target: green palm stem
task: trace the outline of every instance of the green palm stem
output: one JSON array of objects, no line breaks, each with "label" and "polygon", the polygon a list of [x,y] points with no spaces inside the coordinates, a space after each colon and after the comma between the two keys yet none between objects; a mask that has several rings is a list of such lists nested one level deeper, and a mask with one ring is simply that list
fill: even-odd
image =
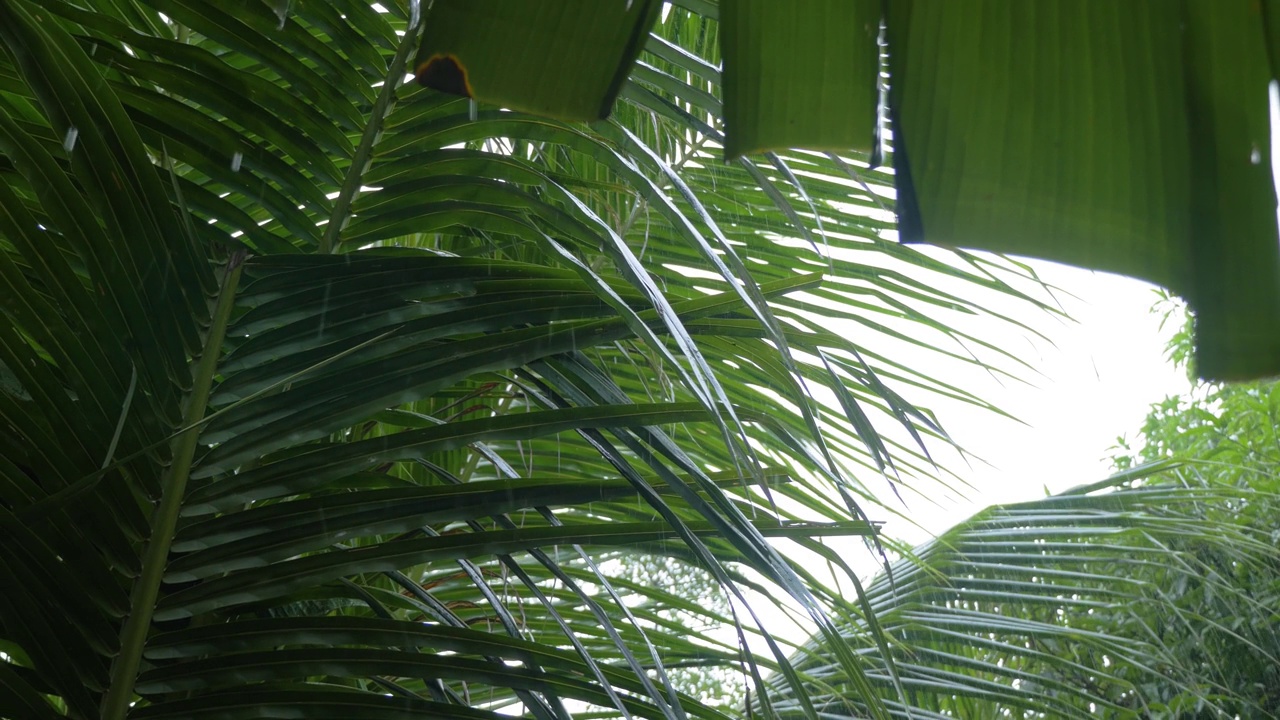
[{"label": "green palm stem", "polygon": [[319,243],[319,253],[326,254],[334,252],[340,232],[346,227],[351,215],[351,207],[362,185],[362,179],[372,162],[373,150],[380,137],[385,119],[395,107],[395,93],[402,83],[409,55],[412,51],[421,27],[420,23],[408,28],[400,45],[388,67],[388,72],[378,97],[370,111],[370,116],[336,199],[328,222]]},{"label": "green palm stem", "polygon": [[160,503],[153,517],[152,533],[145,552],[141,576],[133,585],[130,605],[132,611],[121,632],[120,650],[112,662],[109,688],[103,700],[101,717],[105,720],[124,720],[133,698],[135,683],[186,488],[199,435],[196,425],[205,413],[243,267],[244,253],[236,253],[229,260],[206,340],[193,377],[193,383],[182,425],[191,428],[173,440],[173,461],[166,481],[163,485]]}]

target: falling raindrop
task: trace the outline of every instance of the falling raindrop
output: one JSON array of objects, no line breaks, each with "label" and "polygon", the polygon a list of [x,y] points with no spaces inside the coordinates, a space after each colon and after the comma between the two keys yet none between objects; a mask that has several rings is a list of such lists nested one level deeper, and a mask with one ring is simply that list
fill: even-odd
[{"label": "falling raindrop", "polygon": [[291,3],[291,0],[275,0],[272,4],[272,9],[278,18],[277,31],[283,30],[287,21]]},{"label": "falling raindrop", "polygon": [[72,126],[67,129],[62,146],[66,152],[70,152],[74,149],[78,136],[78,128]]},{"label": "falling raindrop", "polygon": [[237,172],[240,170],[243,157],[242,153],[239,151],[235,151],[232,156],[230,167],[233,172]]},{"label": "falling raindrop", "polygon": [[420,16],[420,0],[410,0],[410,13],[409,28],[416,28],[419,22]]},{"label": "falling raindrop", "polygon": [[1262,157],[1261,152],[1257,144],[1255,142],[1252,146],[1250,158],[1252,164],[1257,165],[1261,164]]}]

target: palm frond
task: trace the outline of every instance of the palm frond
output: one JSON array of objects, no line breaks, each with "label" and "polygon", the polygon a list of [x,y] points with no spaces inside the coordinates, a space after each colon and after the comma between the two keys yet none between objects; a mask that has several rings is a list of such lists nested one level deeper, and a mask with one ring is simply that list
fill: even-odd
[{"label": "palm frond", "polygon": [[[1274,708],[1259,706],[1260,689],[1233,684],[1232,663],[1274,668],[1277,643],[1268,602],[1249,588],[1275,577],[1280,559],[1269,528],[1229,520],[1243,505],[1275,503],[1276,498],[1259,489],[1223,484],[1196,472],[1195,467],[1166,461],[1128,471],[1106,481],[1031,502],[988,508],[917,549],[868,586],[865,593],[879,626],[890,640],[892,661],[910,702],[899,706],[887,672],[870,673],[895,716],[996,716],[1008,713],[1056,717],[1150,717],[1269,716]],[[816,696],[810,701],[827,712],[863,713],[858,692],[830,661],[825,641],[815,638],[792,658]],[[847,625],[844,641],[863,656],[885,662],[865,622]]]},{"label": "palm frond", "polygon": [[[799,153],[721,167],[711,21],[677,9],[658,28],[613,120],[584,127],[481,106],[403,84],[402,66],[418,31],[408,6],[349,2],[222,6],[191,0],[83,3],[11,1],[0,9],[0,266],[8,323],[0,323],[1,529],[7,540],[0,608],[0,685],[36,717],[271,717],[290,711],[312,716],[565,718],[579,705],[616,717],[723,717],[672,684],[667,668],[709,662],[747,674],[760,693],[773,672],[803,697],[801,677],[750,606],[747,593],[789,595],[834,639],[832,616],[851,605],[772,542],[789,538],[820,553],[819,536],[878,536],[867,483],[886,471],[925,481],[934,474],[925,445],[946,435],[920,401],[933,393],[982,402],[877,345],[902,340],[939,357],[1014,373],[1017,359],[951,328],[948,320],[1006,296],[1029,302],[1018,266],[940,261],[887,239],[889,177],[853,160]],[[663,613],[698,609],[700,599],[630,581],[619,559],[639,553],[697,566],[730,599],[705,627],[728,628],[737,644],[708,629],[682,634]],[[854,679],[876,667],[843,650],[840,667]],[[871,714],[887,713],[865,681]]]}]

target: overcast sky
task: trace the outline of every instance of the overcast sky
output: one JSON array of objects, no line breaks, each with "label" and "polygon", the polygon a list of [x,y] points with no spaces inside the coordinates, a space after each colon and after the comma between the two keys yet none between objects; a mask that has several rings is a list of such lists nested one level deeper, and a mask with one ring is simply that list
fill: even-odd
[{"label": "overcast sky", "polygon": [[[1109,475],[1108,451],[1122,433],[1133,440],[1151,404],[1190,388],[1184,373],[1165,360],[1164,346],[1173,328],[1160,329],[1161,317],[1149,310],[1159,299],[1152,286],[1133,279],[1040,261],[1029,261],[1045,281],[1070,293],[1058,295],[1073,322],[1060,322],[1039,312],[1029,320],[1053,342],[1033,341],[1026,333],[991,325],[977,332],[989,340],[995,332],[1041,375],[1026,374],[1032,384],[1000,383],[978,374],[968,378],[963,386],[1024,421],[1025,425],[959,403],[930,402],[952,438],[988,464],[974,461],[968,466],[956,458],[938,458],[973,485],[966,497],[932,488],[929,499],[906,497],[910,517],[930,531],[938,534],[957,521],[990,504],[1027,500],[1090,482]],[[927,538],[927,532],[894,520],[887,529],[891,535],[915,541]]]},{"label": "overcast sky", "polygon": [[[919,483],[925,497],[903,492],[908,520],[892,517],[884,509],[867,507],[872,519],[887,519],[886,534],[917,545],[989,505],[1029,500],[1102,479],[1112,473],[1107,459],[1120,434],[1134,440],[1151,404],[1190,388],[1186,375],[1166,361],[1163,350],[1173,328],[1160,329],[1161,317],[1150,309],[1160,299],[1151,285],[1125,277],[1083,270],[1043,261],[1027,261],[1045,282],[1066,291],[1058,297],[1072,321],[1062,321],[1012,302],[998,310],[1013,313],[1052,341],[1032,341],[1027,333],[991,319],[975,319],[971,333],[1014,351],[1040,374],[1027,376],[1033,383],[998,383],[981,373],[958,377],[954,362],[938,369],[951,381],[1021,419],[1022,423],[957,402],[949,403],[931,397],[928,403],[952,438],[972,454],[987,460],[966,465],[962,459],[942,453],[937,443],[930,445],[937,460],[973,486],[951,493],[928,481]],[[761,599],[752,603],[772,632],[799,642],[815,629],[806,620],[795,626],[769,601]],[[879,570],[880,562],[859,541],[828,541],[849,548],[844,557],[866,581]],[[880,496],[897,509],[903,508],[886,486]],[[752,642],[754,650],[768,654],[763,645]]]}]

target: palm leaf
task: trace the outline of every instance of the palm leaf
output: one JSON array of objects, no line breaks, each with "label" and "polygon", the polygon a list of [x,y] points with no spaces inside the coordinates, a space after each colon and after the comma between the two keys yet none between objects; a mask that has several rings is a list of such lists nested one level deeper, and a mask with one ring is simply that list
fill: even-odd
[{"label": "palm leaf", "polygon": [[[989,716],[1018,711],[1060,717],[1093,717],[1101,710],[1114,717],[1142,717],[1161,712],[1268,716],[1270,710],[1257,704],[1261,688],[1235,687],[1219,669],[1232,661],[1209,648],[1243,655],[1264,666],[1274,663],[1274,633],[1268,630],[1271,611],[1239,579],[1274,572],[1279,558],[1268,529],[1230,521],[1242,503],[1274,502],[1254,489],[1207,480],[1191,468],[1163,462],[1130,470],[1111,479],[1041,500],[986,509],[920,547],[865,589],[877,622],[892,644],[889,653],[913,706],[946,716]],[[862,712],[859,692],[829,660],[824,640],[815,637],[792,659],[817,695],[812,702],[828,711]],[[873,657],[884,658],[884,650],[869,643],[870,627],[863,622],[846,626],[844,642]],[[872,674],[896,714],[907,717],[908,707],[895,705],[888,673]]]},{"label": "palm leaf", "polygon": [[[948,326],[949,312],[979,313],[1000,295],[1035,302],[988,271],[907,251],[879,236],[888,224],[859,210],[883,203],[891,178],[868,170],[853,184],[844,158],[785,153],[761,165],[716,166],[719,118],[692,123],[692,99],[716,96],[715,50],[685,33],[703,20],[676,10],[646,46],[655,49],[611,122],[585,126],[549,121],[402,85],[402,67],[419,32],[409,7],[353,3],[220,6],[182,0],[74,4],[15,0],[0,11],[0,270],[8,322],[0,324],[1,530],[7,541],[0,606],[0,682],[20,709],[72,717],[270,717],[291,711],[317,717],[492,717],[499,712],[560,719],[580,704],[617,717],[721,717],[673,684],[666,667],[712,662],[749,675],[758,692],[771,672],[802,689],[785,641],[769,635],[747,594],[791,595],[834,638],[831,616],[853,606],[773,543],[847,535],[875,538],[864,481],[886,467],[923,481],[934,473],[920,444],[946,439],[931,415],[908,399],[935,393],[981,401],[874,347],[896,336],[952,360],[1014,371],[1017,363]],[[694,610],[740,638],[727,644],[713,629],[681,633],[666,613],[700,608],[703,599],[628,581],[619,559],[639,554],[693,564],[717,582],[725,610]],[[974,289],[970,299],[936,289],[932,276]],[[872,667],[846,651],[840,665],[855,678]],[[700,96],[683,65],[705,74]],[[829,328],[831,317],[852,321],[850,334]],[[887,712],[865,684],[872,714]]]}]

